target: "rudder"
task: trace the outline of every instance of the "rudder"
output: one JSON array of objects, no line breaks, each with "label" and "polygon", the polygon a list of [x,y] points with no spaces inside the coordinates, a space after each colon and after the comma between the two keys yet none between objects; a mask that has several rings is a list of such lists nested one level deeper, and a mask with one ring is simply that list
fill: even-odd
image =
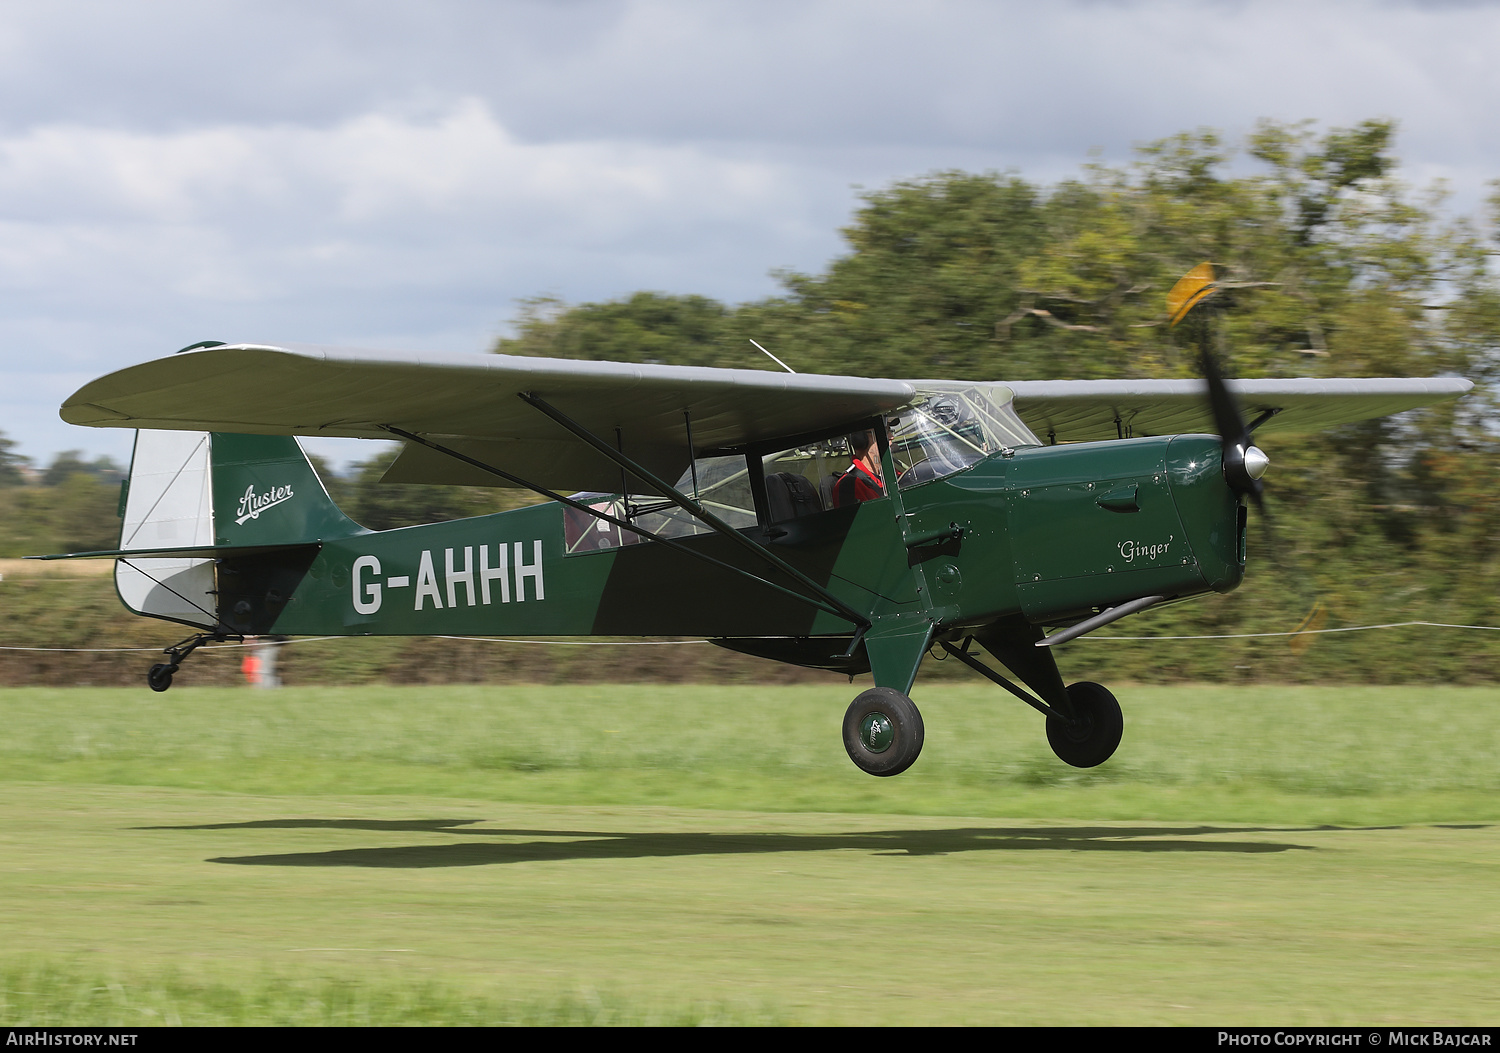
[{"label": "rudder", "polygon": [[[175,547],[201,548],[214,544],[209,459],[210,435],[201,432],[138,431],[123,501],[123,520],[119,549],[159,549]],[[137,613],[212,629],[216,624],[214,561],[210,559],[148,557],[115,560],[115,585],[122,604]]]}]

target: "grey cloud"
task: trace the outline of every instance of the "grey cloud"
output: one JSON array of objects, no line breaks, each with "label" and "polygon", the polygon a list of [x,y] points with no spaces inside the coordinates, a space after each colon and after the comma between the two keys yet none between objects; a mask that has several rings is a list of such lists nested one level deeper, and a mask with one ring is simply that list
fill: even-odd
[{"label": "grey cloud", "polygon": [[1268,112],[1287,117],[1388,113],[1416,106],[1435,116],[1477,115],[1496,76],[1486,58],[1498,14],[1487,6],[1320,4],[873,2],[706,4],[679,2],[482,3],[47,4],[21,7],[0,43],[0,113],[13,127],[62,121],[159,130],[214,123],[327,125],[372,111],[417,115],[465,96],[483,99],[511,132],[532,141],[608,138],[818,144],[959,144],[1028,153],[1081,142],[1115,147],[1198,123],[1243,123]]}]

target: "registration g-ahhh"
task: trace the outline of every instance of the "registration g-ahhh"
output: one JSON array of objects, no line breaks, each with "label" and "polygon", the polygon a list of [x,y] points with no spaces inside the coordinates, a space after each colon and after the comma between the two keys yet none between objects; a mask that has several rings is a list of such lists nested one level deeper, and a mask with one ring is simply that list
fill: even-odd
[{"label": "registration g-ahhh", "polygon": [[[1057,646],[1136,611],[1237,588],[1244,574],[1248,503],[1258,505],[1269,462],[1262,439],[1392,413],[1459,396],[1471,386],[1460,378],[1224,381],[1211,354],[1201,352],[1205,381],[1066,381],[986,383],[868,378],[458,354],[422,354],[237,343],[203,345],[93,380],[65,402],[61,415],[72,424],[138,429],[117,550],[84,554],[115,558],[119,596],[130,610],[196,629],[148,674],[151,687],[165,691],[186,656],[203,642],[255,635],[363,635],[696,636],[766,659],[874,678],[845,713],[843,742],[855,765],[875,776],[904,772],[923,748],[923,719],[909,696],[925,654],[944,650],[1043,713],[1052,750],[1073,766],[1099,765],[1117,749],[1124,723],[1115,696],[1095,683],[1065,684],[1055,659]],[[493,516],[371,532],[346,517],[329,498],[294,436],[343,436],[404,442],[385,482],[526,487],[550,500]],[[1174,292],[1174,322],[1217,288],[1202,268]]]}]

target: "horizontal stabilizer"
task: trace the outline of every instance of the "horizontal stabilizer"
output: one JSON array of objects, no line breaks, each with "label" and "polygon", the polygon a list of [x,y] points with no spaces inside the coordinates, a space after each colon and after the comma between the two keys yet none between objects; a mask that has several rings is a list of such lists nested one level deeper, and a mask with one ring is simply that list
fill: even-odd
[{"label": "horizontal stabilizer", "polygon": [[104,558],[127,559],[170,558],[185,559],[219,559],[252,556],[307,547],[306,543],[292,543],[284,545],[214,546],[151,549],[115,549],[29,556],[23,559],[49,561],[79,559],[99,559]]}]

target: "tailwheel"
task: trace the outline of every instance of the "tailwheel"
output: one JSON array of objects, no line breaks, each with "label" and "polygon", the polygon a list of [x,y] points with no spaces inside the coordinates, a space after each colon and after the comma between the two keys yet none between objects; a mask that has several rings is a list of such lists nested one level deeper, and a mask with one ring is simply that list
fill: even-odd
[{"label": "tailwheel", "polygon": [[850,705],[843,720],[843,737],[846,750],[856,766],[868,774],[881,777],[898,775],[909,768],[919,756],[924,741],[924,728],[920,712],[908,696],[891,688],[876,687],[862,692]]},{"label": "tailwheel", "polygon": [[1049,743],[1058,758],[1075,767],[1086,768],[1100,765],[1115,752],[1121,740],[1123,729],[1123,716],[1117,700],[1107,689],[1096,683],[1079,681],[1066,689],[1076,720],[1068,722],[1058,717],[1048,717],[1046,731]]},{"label": "tailwheel", "polygon": [[[173,677],[183,662],[199,647],[211,641],[222,642],[229,638],[228,634],[219,632],[205,632],[196,634],[162,651],[171,658],[171,662],[154,664],[147,673],[147,681],[150,688],[157,692],[163,692],[171,688]],[[244,636],[238,636],[239,641],[243,642]]]}]

